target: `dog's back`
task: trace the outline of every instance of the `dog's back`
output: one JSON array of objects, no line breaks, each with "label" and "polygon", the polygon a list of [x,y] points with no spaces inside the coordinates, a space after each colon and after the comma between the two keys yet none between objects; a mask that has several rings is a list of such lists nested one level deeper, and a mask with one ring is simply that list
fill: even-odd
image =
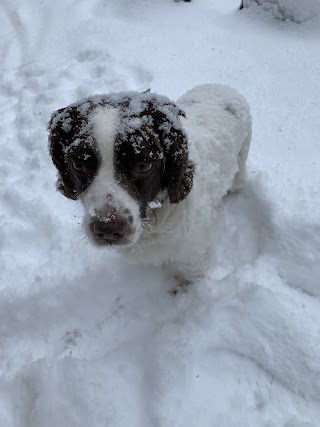
[{"label": "dog's back", "polygon": [[[190,154],[190,159],[202,167],[197,169],[198,180],[202,178],[203,182],[211,185],[211,197],[219,199],[228,192],[239,189],[242,185],[245,173],[245,165],[251,139],[251,118],[249,106],[245,98],[235,90],[226,85],[207,84],[197,86],[178,99],[177,103],[186,113],[186,119],[182,118],[183,125],[188,135]],[[234,179],[239,171],[238,177]]]}]

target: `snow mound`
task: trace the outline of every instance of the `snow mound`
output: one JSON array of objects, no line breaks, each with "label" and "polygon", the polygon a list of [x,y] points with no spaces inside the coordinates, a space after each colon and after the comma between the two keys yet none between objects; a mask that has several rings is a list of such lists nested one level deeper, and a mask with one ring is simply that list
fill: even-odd
[{"label": "snow mound", "polygon": [[290,20],[297,23],[301,23],[320,15],[320,0],[253,0],[244,0],[243,5],[245,7],[249,7],[254,4],[257,4],[267,11],[272,11],[273,16],[278,19],[283,20]]}]

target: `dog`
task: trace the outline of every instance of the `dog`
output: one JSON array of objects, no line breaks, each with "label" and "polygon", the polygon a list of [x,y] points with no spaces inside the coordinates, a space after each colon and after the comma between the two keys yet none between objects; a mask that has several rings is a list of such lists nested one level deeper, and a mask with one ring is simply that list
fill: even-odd
[{"label": "dog", "polygon": [[203,276],[208,267],[212,245],[214,241],[214,221],[217,206],[228,192],[238,191],[243,185],[246,174],[246,164],[251,138],[251,119],[250,110],[245,98],[228,86],[215,84],[205,84],[194,87],[175,102],[166,97],[153,93],[132,91],[91,96],[54,112],[48,125],[50,154],[58,172],[57,188],[66,197],[75,200],[80,198],[84,207],[84,227],[90,240],[96,245],[115,249],[125,254],[135,262],[159,266],[164,265],[169,272],[183,282],[192,282]]}]

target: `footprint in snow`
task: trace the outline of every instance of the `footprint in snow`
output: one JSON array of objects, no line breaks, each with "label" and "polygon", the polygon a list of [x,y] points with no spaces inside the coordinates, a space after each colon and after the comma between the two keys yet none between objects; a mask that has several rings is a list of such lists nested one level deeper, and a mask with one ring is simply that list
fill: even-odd
[{"label": "footprint in snow", "polygon": [[78,329],[74,329],[70,331],[67,331],[62,338],[62,340],[64,344],[64,349],[70,351],[70,356],[72,353],[72,349],[76,347],[78,343],[78,341],[82,338],[82,334],[80,330]]}]

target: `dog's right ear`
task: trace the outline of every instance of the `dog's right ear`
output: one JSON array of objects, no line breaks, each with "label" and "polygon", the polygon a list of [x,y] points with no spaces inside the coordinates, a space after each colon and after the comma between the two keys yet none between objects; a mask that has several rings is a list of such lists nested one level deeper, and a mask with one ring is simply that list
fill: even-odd
[{"label": "dog's right ear", "polygon": [[64,119],[66,109],[61,109],[54,112],[48,125],[49,137],[48,135],[49,151],[53,162],[58,171],[57,182],[57,189],[66,197],[75,200],[77,199],[78,195],[73,178],[70,171],[66,160],[65,149],[70,143],[70,137],[71,139],[70,131],[72,128],[72,122],[73,114],[71,114],[67,125]]}]

